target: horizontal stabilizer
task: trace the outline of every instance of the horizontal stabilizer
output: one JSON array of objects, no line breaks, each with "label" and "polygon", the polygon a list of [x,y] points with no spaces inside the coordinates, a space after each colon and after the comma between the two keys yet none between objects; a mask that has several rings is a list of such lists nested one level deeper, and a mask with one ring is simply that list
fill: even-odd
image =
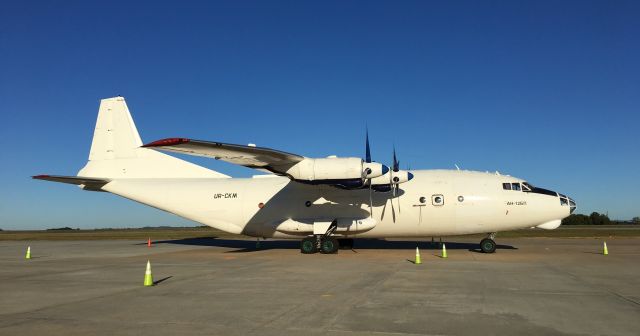
[{"label": "horizontal stabilizer", "polygon": [[37,175],[32,177],[33,179],[44,180],[48,181],[65,183],[78,185],[83,186],[84,190],[88,190],[100,191],[101,187],[105,185],[111,181],[107,179],[92,178],[73,176],[47,175]]}]

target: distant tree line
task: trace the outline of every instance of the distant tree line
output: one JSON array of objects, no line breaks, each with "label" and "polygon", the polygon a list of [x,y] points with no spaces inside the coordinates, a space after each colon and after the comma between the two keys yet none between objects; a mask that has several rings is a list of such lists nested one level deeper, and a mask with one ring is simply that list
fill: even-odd
[{"label": "distant tree line", "polygon": [[[562,220],[562,225],[599,225],[622,224],[627,224],[630,222],[620,221],[612,221],[607,215],[598,213],[599,212],[594,212],[589,215],[577,214],[573,214],[566,218]],[[634,217],[631,222],[634,224],[640,224],[640,217]]]}]

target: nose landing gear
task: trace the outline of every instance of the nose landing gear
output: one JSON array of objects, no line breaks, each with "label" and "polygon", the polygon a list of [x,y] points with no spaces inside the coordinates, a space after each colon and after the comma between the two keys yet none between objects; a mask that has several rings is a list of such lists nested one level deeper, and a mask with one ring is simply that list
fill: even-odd
[{"label": "nose landing gear", "polygon": [[482,239],[480,243],[480,248],[483,253],[494,253],[496,249],[496,244],[494,240],[495,236],[496,233],[490,233],[487,238]]}]

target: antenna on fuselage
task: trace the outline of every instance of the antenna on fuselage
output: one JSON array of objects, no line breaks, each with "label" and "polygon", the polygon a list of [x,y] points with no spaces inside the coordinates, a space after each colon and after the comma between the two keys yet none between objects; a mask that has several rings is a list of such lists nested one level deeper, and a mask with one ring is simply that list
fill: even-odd
[{"label": "antenna on fuselage", "polygon": [[457,168],[458,172],[460,169],[458,165],[456,164],[453,165]]}]

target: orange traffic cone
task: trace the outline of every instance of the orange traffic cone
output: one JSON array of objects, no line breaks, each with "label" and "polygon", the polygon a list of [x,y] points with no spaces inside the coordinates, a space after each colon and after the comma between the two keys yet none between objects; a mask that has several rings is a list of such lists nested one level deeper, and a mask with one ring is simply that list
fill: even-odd
[{"label": "orange traffic cone", "polygon": [[151,243],[150,236],[148,239],[147,246],[150,247],[151,247]]}]

